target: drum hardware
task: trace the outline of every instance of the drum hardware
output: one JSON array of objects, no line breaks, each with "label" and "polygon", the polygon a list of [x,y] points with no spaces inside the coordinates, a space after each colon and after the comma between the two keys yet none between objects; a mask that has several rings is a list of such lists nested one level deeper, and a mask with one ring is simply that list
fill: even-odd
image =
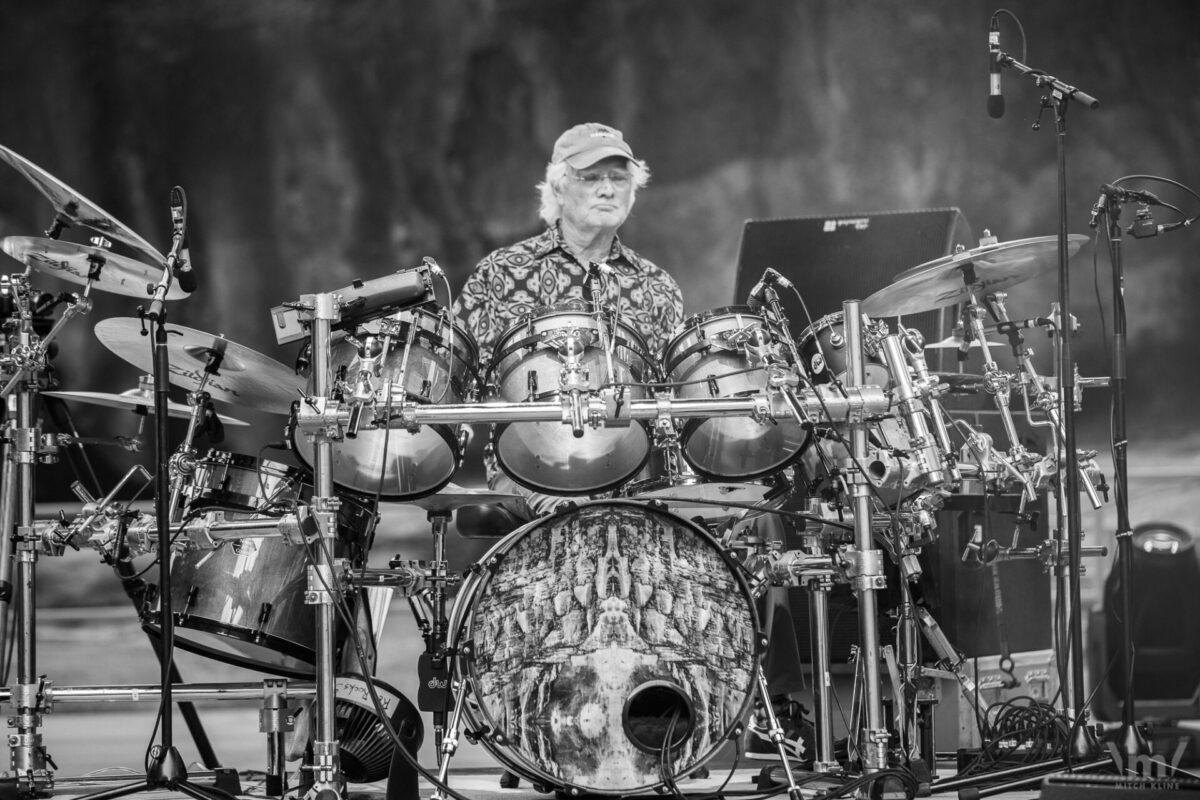
[{"label": "drum hardware", "polygon": [[919,399],[909,374],[908,363],[898,335],[892,334],[882,339],[882,354],[892,376],[893,386],[893,398],[907,424],[912,448],[908,454],[924,484],[933,487],[940,486],[952,478],[952,468],[947,464],[948,440],[946,450],[939,447],[940,438],[934,437],[927,423],[924,406]]}]

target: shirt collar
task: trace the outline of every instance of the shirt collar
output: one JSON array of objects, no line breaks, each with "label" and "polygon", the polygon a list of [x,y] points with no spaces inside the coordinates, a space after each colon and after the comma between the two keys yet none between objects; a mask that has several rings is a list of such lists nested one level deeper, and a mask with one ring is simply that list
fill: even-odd
[{"label": "shirt collar", "polygon": [[[537,256],[543,257],[556,250],[562,250],[565,255],[572,258],[574,257],[566,247],[561,228],[561,221],[557,221],[549,227],[538,239],[535,245]],[[630,262],[631,260],[625,247],[620,240],[619,235],[615,235],[609,254],[609,261],[620,261]]]}]

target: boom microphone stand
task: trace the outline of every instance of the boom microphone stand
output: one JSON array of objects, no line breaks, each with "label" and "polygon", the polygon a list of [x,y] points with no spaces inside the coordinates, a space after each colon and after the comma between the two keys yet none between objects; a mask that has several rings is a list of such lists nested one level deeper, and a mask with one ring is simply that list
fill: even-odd
[{"label": "boom microphone stand", "polygon": [[[1084,681],[1080,582],[1082,533],[1080,516],[1079,481],[1074,415],[1074,366],[1071,349],[1073,333],[1069,324],[1061,326],[1059,359],[1060,391],[1064,436],[1059,473],[1065,498],[1068,546],[1068,570],[1071,682],[1068,705],[1075,715],[1071,741],[1068,745],[1072,760],[1084,760],[1094,757],[1099,750],[1093,734],[1086,724],[1087,714],[1083,707],[1086,697]],[[1058,209],[1059,213],[1058,246],[1058,277],[1059,301],[1063,321],[1070,320],[1070,280],[1068,250],[1066,164],[1066,116],[1071,100],[1077,100],[1092,109],[1099,107],[1098,100],[1044,72],[1025,65],[1003,52],[996,52],[995,57],[997,66],[1007,67],[1034,80],[1035,85],[1050,92],[1041,98],[1041,109],[1053,108],[1055,123]],[[1033,124],[1035,130],[1041,126],[1040,121]]]},{"label": "boom microphone stand", "polygon": [[[176,219],[171,250],[165,262],[163,274],[155,289],[149,312],[138,312],[151,323],[153,334],[153,375],[155,419],[155,509],[158,541],[157,554],[159,564],[161,652],[159,725],[160,741],[150,751],[151,762],[146,765],[145,781],[126,784],[113,789],[84,796],[81,800],[107,800],[143,791],[166,789],[180,792],[198,800],[235,800],[234,796],[216,788],[200,786],[189,781],[185,763],[173,742],[173,717],[172,678],[175,621],[173,615],[170,577],[170,506],[171,484],[169,472],[170,451],[168,447],[169,430],[168,399],[169,354],[167,343],[165,300],[176,272],[184,267],[181,256],[185,231],[182,219]],[[178,187],[172,191],[172,200],[183,195]]]}]

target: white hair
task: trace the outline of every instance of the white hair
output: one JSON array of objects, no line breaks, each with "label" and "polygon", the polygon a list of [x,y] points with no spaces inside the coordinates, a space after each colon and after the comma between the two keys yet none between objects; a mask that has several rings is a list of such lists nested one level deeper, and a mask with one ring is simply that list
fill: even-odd
[{"label": "white hair", "polygon": [[[556,192],[561,186],[571,168],[564,162],[552,163],[547,164],[544,180],[536,186],[540,199],[539,216],[548,225],[553,225],[561,216],[561,203]],[[637,159],[629,159],[628,164],[632,179],[631,206],[636,199],[637,190],[648,184],[650,177],[650,171],[645,161]]]}]

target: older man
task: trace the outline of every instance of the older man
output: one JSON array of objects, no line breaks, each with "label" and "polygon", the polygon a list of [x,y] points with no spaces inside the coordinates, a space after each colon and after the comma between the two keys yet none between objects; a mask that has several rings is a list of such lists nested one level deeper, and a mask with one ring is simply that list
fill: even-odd
[{"label": "older man", "polygon": [[[638,190],[649,181],[649,168],[637,158],[619,130],[595,122],[575,125],[557,139],[542,182],[537,187],[540,193],[540,215],[548,227],[539,235],[497,250],[485,257],[471,274],[455,303],[454,313],[476,339],[485,371],[501,334],[534,309],[574,299],[588,299],[588,271],[598,264],[604,269],[606,297],[593,299],[615,309],[621,321],[641,334],[653,355],[659,353],[683,318],[681,289],[670,275],[622,243],[616,234],[632,210]],[[487,456],[488,484],[499,491],[515,491],[515,483],[499,472],[494,457]],[[547,513],[560,498],[524,493],[534,513]]]}]

